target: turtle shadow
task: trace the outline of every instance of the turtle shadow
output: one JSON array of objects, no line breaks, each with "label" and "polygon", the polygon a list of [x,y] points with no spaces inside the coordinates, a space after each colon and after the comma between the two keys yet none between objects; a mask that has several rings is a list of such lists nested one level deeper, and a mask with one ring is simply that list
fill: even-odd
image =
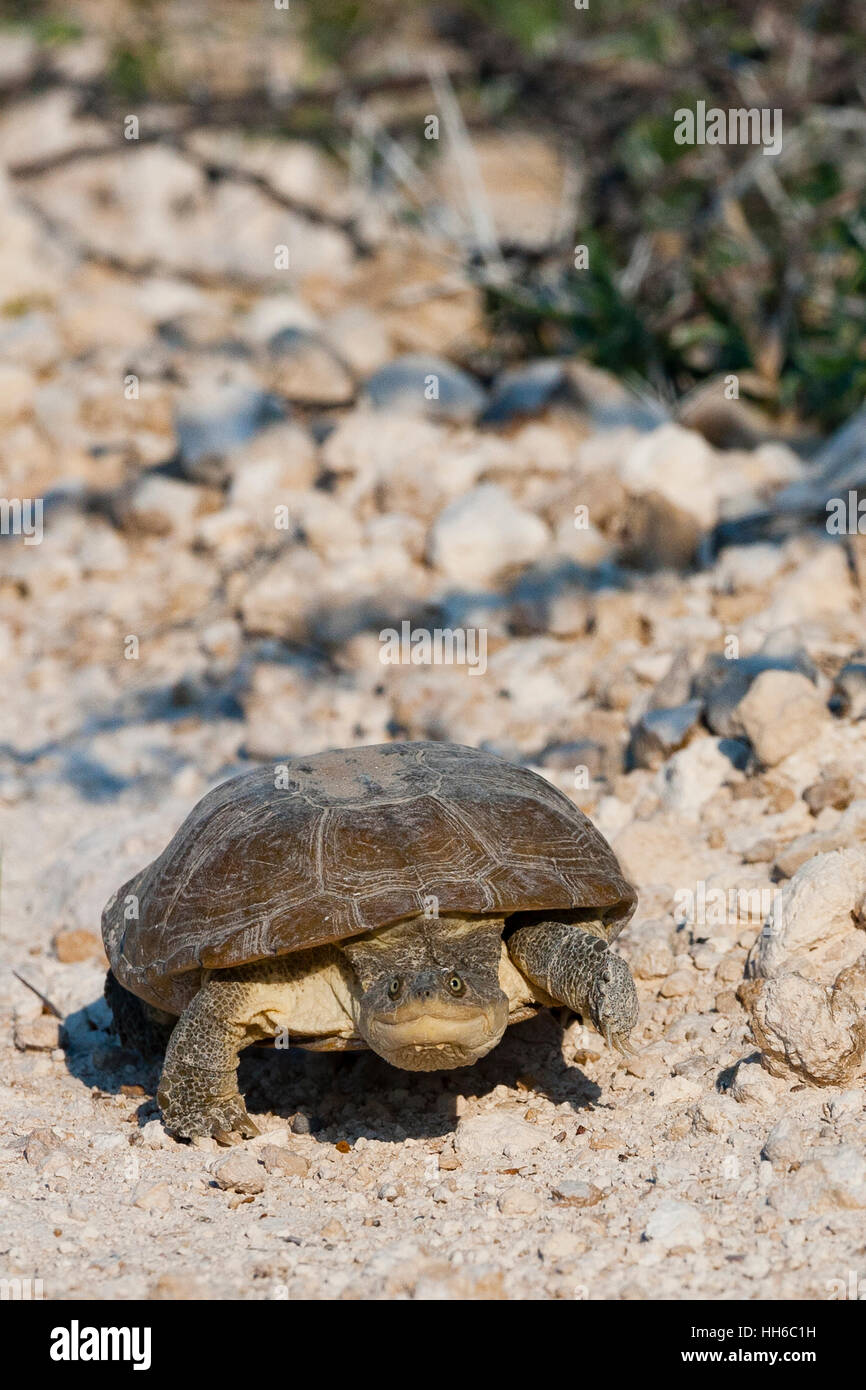
[{"label": "turtle shadow", "polygon": [[[562,1055],[562,1029],[552,1014],[545,1012],[510,1028],[496,1049],[471,1067],[453,1071],[409,1073],[397,1070],[369,1051],[320,1053],[250,1046],[241,1055],[237,1080],[252,1116],[271,1114],[329,1144],[366,1138],[396,1144],[406,1139],[447,1138],[457,1126],[461,1100],[480,1099],[504,1086],[516,1101],[529,1105],[533,1095],[541,1095],[555,1105],[568,1105],[576,1114],[591,1107],[601,1099],[601,1090],[578,1066],[567,1063]],[[68,1015],[64,1021],[66,1070],[81,1083],[104,1094],[142,1099],[135,1116],[140,1127],[159,1114],[155,1098],[163,1056],[145,1055],[122,1045],[111,1029],[107,1008],[100,999]]]},{"label": "turtle shadow", "polygon": [[123,1045],[111,1029],[110,1014],[104,1000],[100,998],[66,1015],[62,1027],[65,1063],[68,1073],[83,1085],[104,1095],[143,1096],[138,1122],[143,1125],[156,1114],[155,1095],[162,1064],[162,1055],[146,1055]]},{"label": "turtle shadow", "polygon": [[562,1030],[550,1014],[546,1014],[514,1026],[495,1050],[473,1066],[453,1071],[410,1073],[396,1070],[373,1053],[305,1053],[299,1067],[289,1052],[264,1054],[264,1062],[247,1051],[241,1058],[238,1081],[252,1114],[262,1109],[287,1119],[300,1113],[307,1117],[312,1134],[323,1144],[354,1143],[361,1138],[397,1144],[408,1138],[426,1140],[449,1137],[457,1126],[461,1100],[479,1099],[505,1086],[515,1101],[530,1104],[533,1095],[542,1095],[555,1105],[567,1105],[577,1114],[600,1100],[602,1090],[576,1066],[567,1064],[561,1053]]}]

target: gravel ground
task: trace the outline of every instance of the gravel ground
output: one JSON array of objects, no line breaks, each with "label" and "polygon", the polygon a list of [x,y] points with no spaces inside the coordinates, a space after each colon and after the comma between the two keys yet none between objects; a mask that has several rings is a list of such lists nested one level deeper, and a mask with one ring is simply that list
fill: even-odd
[{"label": "gravel ground", "polygon": [[[866,758],[861,540],[816,529],[747,544],[736,523],[813,474],[785,442],[747,440],[749,420],[736,420],[736,446],[656,412],[580,361],[533,366],[511,383],[467,373],[465,347],[485,347],[478,286],[368,194],[357,215],[369,244],[363,257],[345,224],[347,174],[312,145],[236,144],[226,132],[188,131],[183,144],[124,145],[106,122],[79,112],[65,76],[33,99],[14,93],[0,112],[0,230],[6,303],[0,318],[0,465],[7,499],[44,501],[41,537],[4,522],[0,608],[5,703],[0,765],[0,1093],[0,1275],[42,1280],[46,1298],[829,1299],[864,1274]],[[547,1015],[513,1027],[492,1055],[466,1072],[402,1075],[372,1056],[247,1052],[240,1081],[263,1135],[233,1150],[174,1143],[159,1122],[153,1068],[117,1044],[102,997],[101,908],[111,892],[159,851],[205,790],[252,763],[392,738],[444,738],[486,748],[531,766],[576,800],[608,837],[641,898],[620,943],[640,990],[639,1055],[626,1063],[578,1020]],[[484,634],[474,666],[383,664],[380,632],[403,624]],[[512,236],[547,209],[538,177],[494,210]],[[272,268],[274,245],[292,244],[291,274]],[[722,549],[700,547],[720,521],[728,524]],[[217,149],[226,171],[215,181],[202,170]],[[264,166],[283,201],[247,175]]]}]

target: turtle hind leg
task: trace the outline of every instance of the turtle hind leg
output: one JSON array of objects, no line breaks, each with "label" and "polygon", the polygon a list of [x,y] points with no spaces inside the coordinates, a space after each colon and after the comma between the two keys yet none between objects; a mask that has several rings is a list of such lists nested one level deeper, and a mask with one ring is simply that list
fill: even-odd
[{"label": "turtle hind leg", "polygon": [[256,1038],[256,1031],[250,1027],[252,984],[230,971],[221,971],[207,978],[181,1016],[171,1036],[156,1096],[168,1131],[181,1139],[212,1137],[227,1145],[261,1132],[248,1115],[237,1084],[238,1051]]},{"label": "turtle hind leg", "polygon": [[146,1058],[164,1053],[170,1037],[173,1025],[168,1015],[162,1015],[121,985],[110,969],[105,979],[104,996],[113,1016],[114,1028],[123,1045],[139,1052]]}]

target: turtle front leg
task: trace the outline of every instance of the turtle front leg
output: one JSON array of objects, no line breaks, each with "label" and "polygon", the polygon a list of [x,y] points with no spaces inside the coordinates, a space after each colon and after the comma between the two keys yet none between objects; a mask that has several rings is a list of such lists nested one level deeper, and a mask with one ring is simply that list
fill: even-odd
[{"label": "turtle front leg", "polygon": [[519,928],[507,939],[507,949],[512,960],[525,977],[555,1000],[590,1020],[609,1045],[628,1056],[632,1052],[627,1041],[638,1019],[639,1007],[633,978],[625,961],[610,951],[603,936],[574,924],[545,921]]},{"label": "turtle front leg", "polygon": [[177,1137],[192,1139],[211,1136],[226,1145],[252,1137],[261,1132],[249,1116],[237,1086],[238,1053],[256,1037],[250,1030],[249,982],[231,978],[226,972],[207,978],[176,1024],[168,1046],[157,1095],[166,1128]]}]

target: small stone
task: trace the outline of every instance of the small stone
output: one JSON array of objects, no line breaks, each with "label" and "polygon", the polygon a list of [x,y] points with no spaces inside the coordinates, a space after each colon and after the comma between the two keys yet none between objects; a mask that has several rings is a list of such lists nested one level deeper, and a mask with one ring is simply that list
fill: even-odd
[{"label": "small stone", "polygon": [[578,1180],[560,1180],[552,1188],[553,1197],[562,1205],[580,1208],[594,1206],[602,1200],[604,1195],[601,1189],[590,1183]]},{"label": "small stone", "polygon": [[638,722],[633,731],[629,748],[629,756],[634,766],[655,770],[660,767],[673,752],[682,747],[699,723],[703,706],[701,701],[695,700],[673,708],[648,710]]},{"label": "small stone", "polygon": [[771,837],[763,837],[753,842],[742,854],[743,861],[748,864],[759,863],[770,863],[776,855],[776,843]]},{"label": "small stone", "polygon": [[720,983],[732,984],[741,980],[743,975],[744,960],[741,953],[734,951],[726,954],[716,967],[715,976]]},{"label": "small stone", "polygon": [[307,406],[330,407],[348,404],[353,399],[355,390],[352,378],[341,362],[326,345],[305,332],[294,329],[283,329],[270,339],[268,346],[273,362],[268,384],[277,395],[291,402]]},{"label": "small stone", "polygon": [[504,371],[496,378],[490,402],[482,418],[484,424],[501,424],[516,417],[539,414],[563,388],[565,376],[562,363],[553,358],[546,358],[524,364],[516,368]]},{"label": "small stone", "polygon": [[764,1144],[761,1155],[764,1160],[785,1166],[790,1166],[801,1159],[804,1146],[804,1139],[799,1125],[789,1116],[783,1116],[771,1129]]},{"label": "small stone", "polygon": [[643,1079],[647,1079],[660,1076],[668,1071],[668,1066],[664,1059],[663,1050],[660,1046],[645,1048],[635,1055],[625,1059],[625,1069],[628,1074]]},{"label": "small stone", "polygon": [[716,969],[721,959],[720,955],[709,943],[693,945],[690,953],[695,968],[700,971],[711,971]]},{"label": "small stone", "polygon": [[683,818],[699,820],[704,806],[729,781],[736,775],[739,759],[738,746],[734,741],[714,738],[695,738],[684,747],[672,753],[658,771],[652,784],[664,808]]},{"label": "small stone", "polygon": [[139,1142],[149,1149],[169,1149],[175,1147],[175,1142],[167,1132],[161,1121],[153,1118],[143,1125],[139,1132]]},{"label": "small stone", "polygon": [[703,1099],[693,1111],[693,1123],[695,1132],[718,1135],[727,1135],[735,1128],[738,1122],[734,1112],[736,1108],[725,1096],[710,1096]]},{"label": "small stone", "polygon": [[679,1249],[698,1250],[705,1242],[705,1222],[699,1210],[689,1203],[674,1199],[664,1199],[655,1209],[649,1217],[643,1232],[644,1239],[655,1243],[665,1249]]},{"label": "small stone", "polygon": [[858,848],[866,836],[866,799],[858,797],[845,810],[833,826],[815,829],[798,836],[789,844],[778,851],[775,857],[775,866],[781,876],[791,878],[809,861],[819,854],[828,854],[838,849]]},{"label": "small stone", "polygon": [[551,1143],[543,1131],[506,1112],[493,1112],[464,1118],[459,1121],[454,1138],[455,1148],[458,1154],[492,1161],[501,1157],[518,1158],[537,1149],[544,1148]]},{"label": "small stone", "polygon": [[208,1296],[197,1282],[189,1276],[167,1273],[160,1276],[147,1295],[148,1299],[156,1301],[199,1301]]},{"label": "small stone", "polygon": [[61,1021],[53,1015],[44,1013],[29,1020],[20,1020],[16,1023],[14,1031],[14,1044],[19,1050],[52,1051],[59,1047],[61,1032]]},{"label": "small stone", "polygon": [[266,1144],[257,1152],[266,1170],[269,1174],[277,1173],[285,1176],[304,1177],[308,1174],[310,1165],[307,1159],[301,1155],[281,1146],[270,1144]]},{"label": "small stone", "polygon": [[714,651],[707,656],[693,683],[692,696],[703,699],[706,707],[706,718],[710,728],[717,734],[727,738],[737,738],[743,731],[739,713],[739,705],[758,676],[767,670],[797,671],[809,678],[815,674],[813,665],[805,653],[799,652],[788,655],[775,656],[765,652],[737,659],[730,659]]},{"label": "small stone", "polygon": [[336,1218],[332,1218],[322,1229],[320,1233],[321,1237],[327,1241],[334,1242],[346,1239],[347,1233],[344,1227]]},{"label": "small stone", "polygon": [[102,942],[96,934],[83,928],[62,930],[56,933],[52,943],[57,959],[63,963],[75,963],[91,959],[104,959],[104,952]]},{"label": "small stone", "polygon": [[518,506],[503,488],[495,484],[484,484],[471,490],[451,503],[440,513],[431,530],[428,545],[429,561],[448,577],[466,586],[483,588],[494,585],[506,574],[523,568],[538,558],[549,544],[550,535],[547,527],[536,515]]},{"label": "small stone", "polygon": [[144,1185],[136,1191],[133,1201],[133,1206],[146,1211],[168,1212],[172,1205],[172,1196],[169,1188],[164,1182],[153,1185]]},{"label": "small stone", "polygon": [[804,790],[803,798],[813,816],[818,816],[827,806],[840,811],[847,809],[854,797],[854,790],[850,777],[843,775],[825,776]]},{"label": "small stone", "polygon": [[220,481],[226,455],[271,423],[280,418],[284,411],[273,398],[250,383],[233,381],[218,373],[202,375],[181,400],[176,422],[180,464],[187,476],[199,481]]},{"label": "small stone", "polygon": [[577,1259],[587,1250],[587,1241],[577,1234],[569,1231],[564,1230],[556,1232],[545,1241],[542,1247],[542,1253],[544,1258],[554,1263],[563,1260]]},{"label": "small stone", "polygon": [[714,1005],[716,1012],[727,1017],[734,1017],[739,1013],[742,1007],[735,991],[731,989],[719,991],[715,998]]},{"label": "small stone", "polygon": [[386,1182],[379,1187],[377,1193],[378,1199],[392,1202],[396,1200],[401,1196],[405,1194],[405,1187],[401,1184],[396,1184],[392,1182]]},{"label": "small stone", "polygon": [[841,1092],[824,1102],[823,1111],[825,1117],[835,1123],[861,1114],[866,1106],[866,1095],[860,1090],[850,1089]]},{"label": "small stone", "polygon": [[50,1167],[55,1167],[66,1158],[66,1150],[62,1141],[49,1128],[41,1128],[30,1132],[26,1137],[24,1147],[24,1157],[28,1164],[42,1171]]},{"label": "small stone", "polygon": [[508,1216],[531,1215],[538,1211],[541,1204],[538,1195],[530,1189],[519,1187],[510,1187],[498,1200],[497,1207],[502,1214]]},{"label": "small stone", "polygon": [[674,958],[670,943],[670,935],[668,927],[662,921],[650,920],[629,928],[626,943],[628,960],[634,976],[639,979],[648,980],[656,978],[667,978],[674,970]]},{"label": "small stone", "polygon": [[692,992],[696,986],[695,977],[691,970],[685,969],[675,970],[662,984],[658,993],[664,998],[683,998]]},{"label": "small stone", "polygon": [[827,708],[810,680],[799,672],[770,670],[759,675],[736,710],[744,732],[749,739],[760,762],[771,768],[815,738],[828,714]]},{"label": "small stone", "polygon": [[[673,1106],[681,1102],[697,1100],[704,1086],[688,1076],[673,1076],[664,1079],[657,1084],[652,1092],[658,1105],[664,1107]],[[690,1127],[690,1123],[686,1120],[684,1134]]]},{"label": "small stone", "polygon": [[251,1153],[239,1149],[232,1152],[212,1169],[213,1177],[220,1188],[246,1194],[254,1194],[262,1192],[265,1186],[260,1167],[255,1157]]},{"label": "small stone", "polygon": [[718,469],[713,451],[698,434],[670,422],[638,436],[622,460],[618,475],[631,496],[626,512],[625,557],[633,563],[651,567],[657,564],[676,566],[687,564],[694,555],[702,534],[716,523],[719,508]]},{"label": "small stone", "polygon": [[197,519],[203,508],[203,490],[180,480],[151,473],[140,479],[120,503],[121,519],[125,530],[134,534],[171,535],[180,540],[191,540]]},{"label": "small stone", "polygon": [[779,1083],[767,1073],[758,1061],[744,1061],[738,1063],[730,1088],[730,1093],[737,1102],[763,1107],[773,1104],[777,1100]]},{"label": "small stone", "polygon": [[787,1176],[786,1182],[771,1185],[769,1199],[772,1205],[789,1217],[800,1219],[808,1215],[830,1214],[839,1211],[866,1211],[866,1158],[858,1146],[847,1144],[831,1150],[811,1155],[803,1161],[798,1169]]},{"label": "small stone", "polygon": [[395,410],[421,414],[456,422],[467,422],[475,419],[485,404],[485,393],[474,379],[442,358],[408,354],[386,364],[367,380],[365,391],[376,410]]}]

